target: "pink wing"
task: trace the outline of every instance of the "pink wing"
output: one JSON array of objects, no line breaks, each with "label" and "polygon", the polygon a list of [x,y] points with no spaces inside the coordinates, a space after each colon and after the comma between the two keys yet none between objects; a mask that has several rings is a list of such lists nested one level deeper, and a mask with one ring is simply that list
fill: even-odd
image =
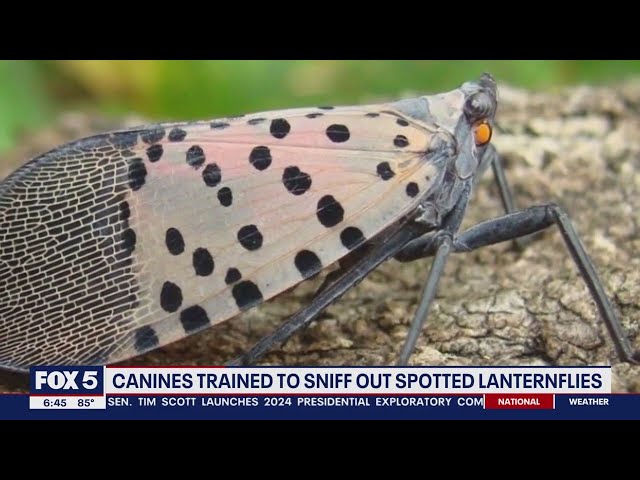
[{"label": "pink wing", "polygon": [[[389,109],[389,105],[277,111],[238,118],[188,124],[167,124],[91,138],[60,148],[31,162],[5,181],[0,189],[0,222],[10,227],[0,237],[0,288],[9,295],[0,305],[0,364],[19,369],[38,363],[108,363],[121,360],[179,339],[230,318],[286,290],[333,263],[417,207],[419,199],[434,185],[441,168],[425,159],[435,129]],[[14,251],[23,239],[28,258]]]}]

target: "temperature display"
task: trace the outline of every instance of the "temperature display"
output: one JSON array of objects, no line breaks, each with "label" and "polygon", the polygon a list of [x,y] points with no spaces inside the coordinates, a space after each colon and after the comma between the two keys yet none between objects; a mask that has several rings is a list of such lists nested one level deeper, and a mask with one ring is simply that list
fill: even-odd
[{"label": "temperature display", "polygon": [[30,409],[105,409],[106,405],[105,396],[37,396],[31,395],[29,399]]}]

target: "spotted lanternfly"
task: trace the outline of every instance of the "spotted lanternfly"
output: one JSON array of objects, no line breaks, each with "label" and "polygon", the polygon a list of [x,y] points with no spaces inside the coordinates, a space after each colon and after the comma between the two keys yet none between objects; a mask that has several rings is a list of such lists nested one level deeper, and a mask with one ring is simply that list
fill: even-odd
[{"label": "spotted lanternfly", "polygon": [[[273,345],[288,338],[382,262],[393,257],[401,261],[435,257],[399,363],[407,362],[425,319],[448,255],[527,235],[557,224],[608,328],[621,359],[640,361],[629,343],[594,268],[565,212],[553,203],[515,212],[498,154],[490,142],[497,104],[495,81],[487,74],[450,92],[380,105],[283,110],[205,122],[162,124],[99,135],[72,142],[33,159],[0,183],[0,367],[22,371],[34,364],[103,364],[119,361],[173,342],[233,317],[273,297],[338,262],[342,267],[331,274],[312,302],[231,365],[252,363]],[[507,214],[458,232],[476,180],[491,165],[493,169]]]}]

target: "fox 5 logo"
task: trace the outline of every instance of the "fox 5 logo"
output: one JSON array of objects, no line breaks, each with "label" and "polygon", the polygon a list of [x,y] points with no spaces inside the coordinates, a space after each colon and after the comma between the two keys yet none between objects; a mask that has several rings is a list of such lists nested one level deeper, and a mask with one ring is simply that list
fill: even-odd
[{"label": "fox 5 logo", "polygon": [[30,368],[30,390],[32,394],[52,394],[56,395],[73,394],[90,394],[94,395],[103,393],[103,367],[66,367],[43,366]]}]

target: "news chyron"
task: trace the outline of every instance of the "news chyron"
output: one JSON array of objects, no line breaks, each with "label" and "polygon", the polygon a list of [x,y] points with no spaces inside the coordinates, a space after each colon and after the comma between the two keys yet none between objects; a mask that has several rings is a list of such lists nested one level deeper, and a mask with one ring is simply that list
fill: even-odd
[{"label": "news chyron", "polygon": [[590,409],[591,414],[599,407],[602,416],[611,411],[611,367],[238,367],[93,367],[47,366],[31,368],[28,410],[47,418],[63,415],[71,419],[74,411],[91,410],[96,418],[230,418],[247,419],[270,418],[515,418],[575,418]]}]

